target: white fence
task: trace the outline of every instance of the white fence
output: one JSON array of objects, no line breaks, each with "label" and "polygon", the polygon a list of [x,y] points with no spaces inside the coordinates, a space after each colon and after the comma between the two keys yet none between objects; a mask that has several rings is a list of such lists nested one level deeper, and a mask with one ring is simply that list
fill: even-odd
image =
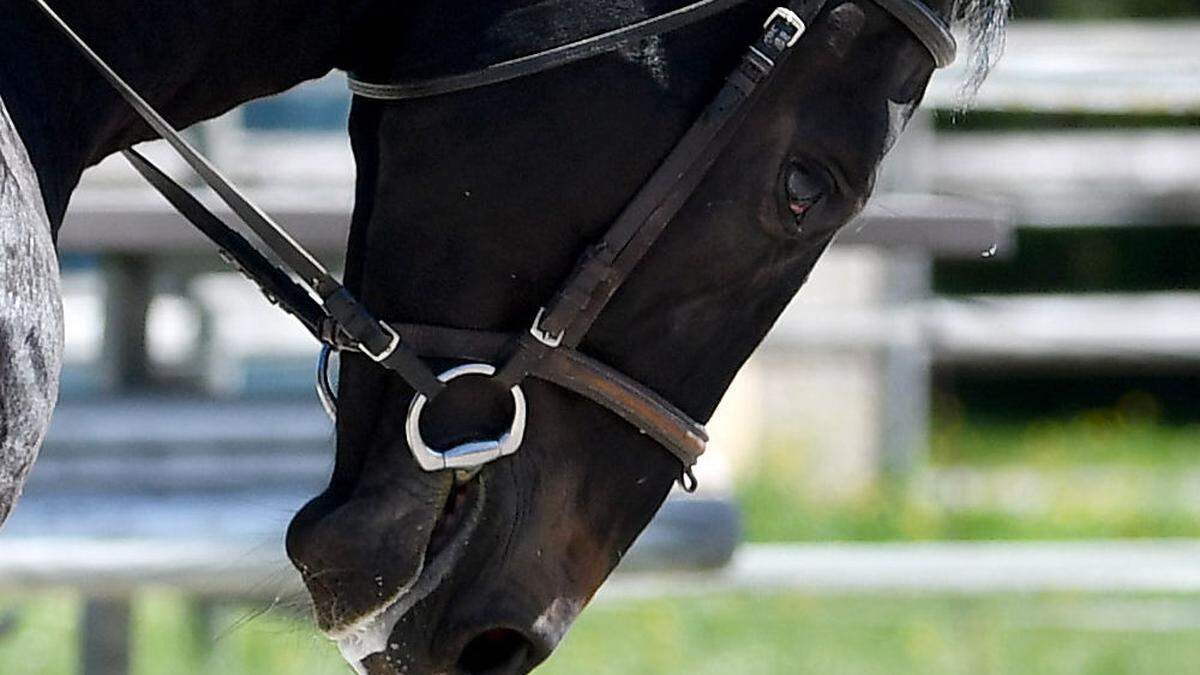
[{"label": "white fence", "polygon": [[[788,591],[807,593],[914,593],[983,595],[1008,592],[1135,593],[1200,593],[1200,540],[1143,540],[1137,541],[861,543],[743,545],[728,566],[710,571],[620,571],[606,584],[597,599],[664,596],[685,593]],[[9,539],[0,550],[0,593],[67,588],[95,597],[125,596],[144,588],[164,587],[182,590],[196,596],[264,600],[301,594],[299,580],[278,548],[249,549],[226,541],[177,542]]]},{"label": "white fence", "polygon": [[[1200,41],[1196,41],[1200,22],[1183,20],[1153,21],[1017,21],[1009,26],[1005,56],[973,101],[981,109],[1047,112],[1185,113],[1200,110]],[[968,59],[964,58],[935,78],[927,99],[930,104],[946,109],[958,106]]]}]

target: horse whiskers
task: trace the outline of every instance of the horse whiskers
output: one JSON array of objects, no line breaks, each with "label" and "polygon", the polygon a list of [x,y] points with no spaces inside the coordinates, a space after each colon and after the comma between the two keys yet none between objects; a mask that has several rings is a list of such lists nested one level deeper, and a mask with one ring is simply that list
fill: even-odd
[{"label": "horse whiskers", "polygon": [[227,626],[223,628],[214,635],[213,640],[214,644],[218,643],[223,641],[234,633],[241,630],[246,627],[251,623],[272,611],[276,605],[277,599],[264,606],[252,608],[247,610]]}]

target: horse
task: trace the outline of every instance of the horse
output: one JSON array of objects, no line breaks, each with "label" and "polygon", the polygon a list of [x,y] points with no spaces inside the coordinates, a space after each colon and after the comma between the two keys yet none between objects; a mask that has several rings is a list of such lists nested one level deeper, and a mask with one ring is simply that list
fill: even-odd
[{"label": "horse", "polygon": [[[0,523],[7,517],[35,460],[56,400],[63,346],[62,312],[54,244],[71,196],[84,170],[107,156],[155,135],[129,108],[54,26],[33,0],[6,2],[0,17],[5,38],[0,45],[0,240],[0,280],[5,298],[0,317]],[[276,93],[339,68],[352,70],[379,48],[378,26],[403,23],[403,8],[372,0],[213,1],[179,0],[172,2],[53,0],[54,9],[171,121],[180,127],[219,115],[245,101]]]},{"label": "horse", "polygon": [[[768,47],[756,40],[775,4],[750,0],[693,23],[580,60],[557,60],[555,54],[587,52],[588,37],[677,10],[679,2],[662,1],[566,11],[560,2],[477,8],[449,18],[436,8],[415,12],[391,59],[354,74],[350,133],[359,173],[347,262],[347,288],[436,371],[442,386],[379,366],[379,354],[345,352],[338,371],[336,463],[327,489],[295,515],[286,545],[313,598],[317,623],[360,673],[524,673],[545,661],[694,458],[691,446],[722,395],[834,237],[869,199],[877,167],[920,102],[934,69],[946,59],[936,27],[902,15],[971,17],[978,45],[989,46],[1007,9],[1002,3],[840,1],[790,4],[808,28],[732,131],[712,131],[714,117],[733,116],[725,97],[747,60]],[[729,136],[717,151],[693,135]],[[571,359],[591,364],[562,375]],[[461,49],[464,39],[484,47]]]},{"label": "horse", "polygon": [[[502,1],[468,9],[371,3],[242,3],[170,5],[61,3],[65,18],[179,126],[338,68],[355,73],[359,87],[349,128],[360,173],[348,252],[348,288],[371,314],[387,318],[381,346],[361,340],[343,356],[338,387],[336,463],[328,489],[298,512],[288,530],[288,551],[313,597],[317,622],[359,672],[527,672],[546,659],[576,617],[703,446],[701,423],[837,231],[864,205],[878,166],[946,55],[944,29],[930,17],[972,16],[977,45],[988,45],[1006,5],[985,0],[828,0],[775,8],[758,0],[724,3],[722,11],[592,52],[586,34],[648,24],[686,9],[665,0],[577,6]],[[12,214],[4,224],[26,247],[6,247],[5,289],[22,301],[5,318],[5,364],[32,362],[31,370],[4,371],[6,491],[18,490],[49,416],[61,355],[61,322],[51,244],[83,168],[154,135],[31,6],[14,3],[0,67],[0,141]],[[682,168],[695,184],[666,191],[676,202],[647,216],[668,214],[621,273],[596,282],[610,285],[602,304],[580,296],[573,280],[544,321],[568,321],[559,331],[529,317],[564,279],[586,279],[596,266],[573,267],[582,252],[605,254],[590,243],[621,215],[697,118],[727,114],[706,104],[751,42],[758,56],[743,57],[739,92],[757,87],[755,69],[775,72],[718,145],[700,143]],[[478,359],[515,334],[522,361],[511,387]],[[417,81],[428,100],[389,101],[391,80]],[[551,54],[552,68],[530,68],[530,53]],[[546,44],[584,45],[567,59]],[[429,446],[464,449],[462,462]],[[590,303],[603,310],[575,327]],[[506,68],[475,70],[513,55]],[[438,88],[446,79],[474,85]],[[355,337],[350,321],[336,335]]]}]

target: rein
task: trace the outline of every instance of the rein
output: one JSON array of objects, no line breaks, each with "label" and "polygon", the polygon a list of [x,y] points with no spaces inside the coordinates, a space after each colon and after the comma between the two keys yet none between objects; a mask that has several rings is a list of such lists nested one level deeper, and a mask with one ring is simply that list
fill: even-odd
[{"label": "rein", "polygon": [[[134,150],[122,151],[137,171],[220,249],[222,256],[260,287],[267,299],[295,316],[324,345],[318,363],[317,390],[329,415],[336,416],[336,400],[328,379],[328,361],[332,351],[358,351],[404,379],[415,390],[406,421],[406,439],[417,463],[426,471],[473,471],[520,448],[526,427],[526,400],[520,384],[529,376],[550,382],[601,405],[654,439],[681,462],[680,482],[688,492],[697,488],[692,468],[709,440],[703,426],[652,390],[577,349],[610,300],[673,219],[733,137],[774,74],[829,0],[795,0],[769,14],[760,37],[752,44],[716,96],[598,242],[588,248],[561,289],[538,312],[526,333],[517,334],[379,321],[277,223],[253,204],[74,32],[43,0],[33,0],[155,132],[159,133],[264,244],[284,262],[285,270],[276,266],[240,234],[220,220],[185,189]],[[357,96],[384,101],[408,100],[451,93],[521,78],[615,50],[627,42],[675,30],[743,4],[747,0],[704,0],[618,29],[471,72],[417,81],[377,84],[349,77],[350,88]],[[448,449],[429,448],[420,431],[421,411],[455,379],[467,376],[487,376],[509,388],[515,408],[510,428],[496,439],[465,443]],[[954,60],[955,43],[944,21],[918,0],[873,0],[909,29],[941,68]],[[426,358],[458,359],[467,362],[438,374],[424,362]]]}]

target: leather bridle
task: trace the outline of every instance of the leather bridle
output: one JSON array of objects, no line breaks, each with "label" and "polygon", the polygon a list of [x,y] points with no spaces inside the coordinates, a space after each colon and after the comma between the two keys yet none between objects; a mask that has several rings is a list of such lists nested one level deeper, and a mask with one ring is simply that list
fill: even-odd
[{"label": "leather bridle", "polygon": [[[525,428],[526,404],[521,384],[528,377],[544,380],[574,392],[610,410],[658,442],[681,462],[681,484],[690,491],[696,487],[692,469],[708,439],[704,427],[654,391],[577,349],[608,303],[697,187],[806,29],[831,0],[795,0],[769,14],[760,37],[752,44],[716,96],[598,242],[589,247],[556,295],[536,313],[528,331],[516,334],[379,321],[282,228],[248,200],[73,32],[43,0],[34,0],[154,130],[170,144],[288,269],[281,269],[135,150],[124,151],[131,163],[170,203],[219,246],[224,257],[260,286],[267,298],[298,318],[324,346],[318,364],[318,391],[330,416],[336,415],[336,401],[328,379],[328,358],[333,351],[357,351],[400,376],[415,391],[406,419],[406,439],[418,464],[427,471],[471,471],[520,449]],[[629,42],[678,29],[743,4],[748,0],[704,0],[612,31],[471,72],[432,79],[376,84],[350,77],[350,89],[359,97],[392,101],[443,95],[524,77],[612,51]],[[466,376],[490,377],[511,391],[515,410],[509,429],[497,438],[438,449],[429,447],[420,431],[422,409],[457,378]],[[908,28],[927,49],[937,68],[952,63],[957,47],[946,23],[918,0],[873,0]],[[432,370],[425,359],[453,359],[464,363],[439,374]]]}]

